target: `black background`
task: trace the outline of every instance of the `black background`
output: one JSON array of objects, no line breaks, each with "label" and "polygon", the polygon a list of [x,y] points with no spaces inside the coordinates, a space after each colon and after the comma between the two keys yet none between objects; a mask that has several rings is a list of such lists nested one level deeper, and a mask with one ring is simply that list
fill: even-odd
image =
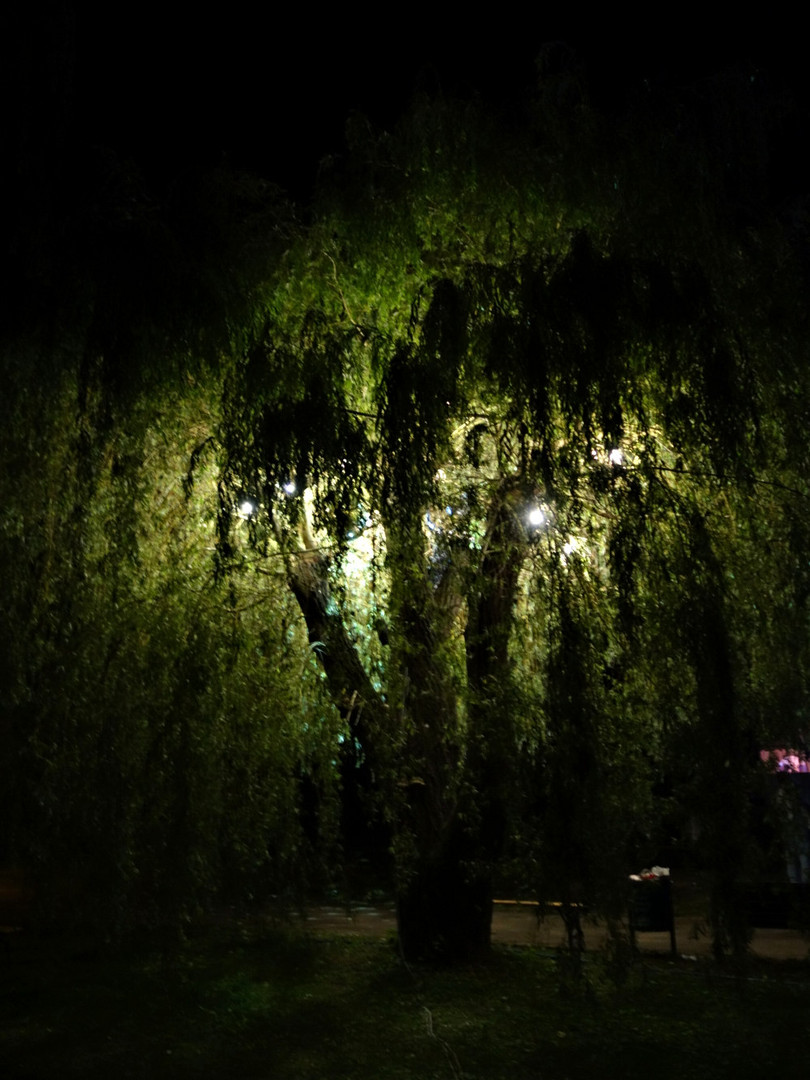
[{"label": "black background", "polygon": [[334,5],[323,11],[301,5],[218,4],[214,8],[126,1],[101,7],[66,2],[8,11],[3,37],[6,150],[20,157],[58,145],[78,151],[100,146],[131,159],[154,178],[170,177],[187,166],[223,162],[260,173],[298,195],[307,193],[323,156],[340,152],[346,119],[353,110],[367,115],[376,125],[391,126],[416,90],[474,93],[504,105],[523,99],[536,80],[535,60],[543,44],[558,42],[568,64],[584,71],[591,98],[601,107],[617,109],[634,93],[692,84],[728,69],[742,70],[806,105],[807,85],[804,41],[798,23],[759,11],[746,22],[711,24],[680,9],[657,9],[634,19],[611,12],[594,15],[535,6],[529,14],[500,4],[483,14],[442,6],[365,9]]}]

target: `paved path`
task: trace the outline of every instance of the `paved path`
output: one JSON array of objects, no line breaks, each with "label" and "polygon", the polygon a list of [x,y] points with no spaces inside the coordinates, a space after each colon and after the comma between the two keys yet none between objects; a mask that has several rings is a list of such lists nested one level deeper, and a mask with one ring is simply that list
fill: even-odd
[{"label": "paved path", "polygon": [[[565,945],[566,941],[562,920],[553,911],[538,923],[536,905],[496,902],[492,927],[493,943],[531,945],[541,948],[555,948]],[[388,905],[370,906],[359,905],[350,909],[324,906],[311,909],[306,916],[307,926],[315,931],[348,933],[360,936],[382,936],[397,929],[394,908]],[[751,951],[762,958],[780,960],[810,960],[810,938],[794,930],[760,929],[754,932]],[[682,956],[705,956],[711,954],[711,939],[706,935],[696,936],[694,917],[675,917],[677,953]],[[642,952],[667,953],[671,950],[669,933],[639,933],[636,943]],[[584,928],[586,950],[598,949],[605,940],[605,929],[585,919]]]}]

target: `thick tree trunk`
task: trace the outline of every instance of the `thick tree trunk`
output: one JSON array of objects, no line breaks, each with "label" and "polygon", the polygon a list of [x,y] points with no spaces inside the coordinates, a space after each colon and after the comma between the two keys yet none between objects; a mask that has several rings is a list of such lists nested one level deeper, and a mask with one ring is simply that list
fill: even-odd
[{"label": "thick tree trunk", "polygon": [[[410,822],[419,855],[397,898],[400,943],[406,957],[463,960],[476,958],[490,949],[493,870],[503,850],[507,826],[506,805],[513,747],[509,716],[502,699],[510,678],[509,641],[519,572],[526,549],[526,534],[518,515],[522,500],[511,484],[497,493],[491,511],[485,550],[476,576],[477,590],[467,599],[466,662],[469,694],[463,783],[452,797],[442,787],[443,780],[454,775],[457,762],[448,758],[454,744],[457,704],[451,682],[436,660],[443,622],[441,609],[428,620],[424,614],[438,598],[423,597],[419,613],[405,603],[400,614],[409,645],[408,661],[421,692],[409,704],[424,757],[431,763],[425,786],[410,792]],[[407,590],[410,598],[419,597],[419,588]]]},{"label": "thick tree trunk", "polygon": [[468,615],[465,635],[467,682],[469,695],[467,768],[471,785],[478,793],[477,809],[479,860],[493,867],[503,854],[508,830],[508,811],[514,767],[515,748],[510,687],[512,677],[509,647],[520,570],[527,551],[527,536],[521,517],[526,508],[526,496],[511,481],[497,493],[491,508],[484,553],[476,580],[476,588],[468,598]]},{"label": "thick tree trunk", "polygon": [[466,665],[471,696],[465,734],[459,731],[457,672],[451,639],[458,630],[457,616],[463,608],[456,571],[451,567],[437,587],[431,581],[421,523],[411,530],[390,529],[388,536],[392,584],[391,664],[401,683],[401,721],[410,732],[398,762],[383,770],[375,742],[385,735],[385,706],[371,686],[356,649],[329,594],[326,561],[315,551],[302,552],[288,561],[289,580],[307,625],[310,641],[327,675],[332,694],[362,749],[362,757],[351,770],[354,783],[374,787],[384,778],[392,786],[397,774],[401,803],[395,832],[411,852],[398,869],[397,905],[400,946],[407,959],[469,960],[486,952],[490,944],[492,905],[491,871],[502,850],[505,833],[506,765],[513,751],[498,698],[509,677],[508,643],[518,574],[527,539],[514,510],[512,493],[500,491],[493,507],[485,552],[477,576],[479,590],[467,600]]},{"label": "thick tree trunk", "polygon": [[389,530],[389,543],[396,575],[391,604],[395,627],[392,644],[392,661],[402,680],[401,707],[410,732],[403,754],[410,775],[401,786],[402,802],[397,829],[412,853],[398,868],[397,907],[400,948],[407,959],[458,960],[482,954],[489,946],[491,905],[489,885],[469,877],[475,854],[459,813],[459,764],[461,754],[454,647],[451,642],[459,606],[454,571],[449,566],[438,585],[431,581],[421,524],[409,531]]},{"label": "thick tree trunk", "polygon": [[428,959],[450,961],[469,961],[478,959],[489,951],[493,902],[490,875],[472,874],[474,863],[468,859],[471,837],[460,824],[455,824],[447,832],[440,847],[430,856],[418,859],[412,875],[400,888],[397,899],[397,912],[400,949],[407,960]]}]

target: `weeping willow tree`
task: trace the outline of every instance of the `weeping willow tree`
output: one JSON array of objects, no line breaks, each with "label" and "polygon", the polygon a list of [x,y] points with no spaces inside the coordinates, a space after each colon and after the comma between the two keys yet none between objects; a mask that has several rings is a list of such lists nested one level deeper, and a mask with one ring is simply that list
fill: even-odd
[{"label": "weeping willow tree", "polygon": [[538,895],[590,901],[615,916],[627,867],[654,826],[653,784],[667,782],[693,818],[714,877],[712,916],[718,950],[745,947],[737,894],[753,859],[747,825],[760,743],[802,734],[806,685],[806,374],[798,320],[800,281],[785,232],[770,218],[748,136],[763,116],[751,85],[733,84],[734,117],[747,116],[739,142],[725,140],[728,89],[664,115],[643,105],[630,119],[606,121],[547,70],[528,118],[493,118],[480,106],[420,101],[391,137],[353,121],[346,160],[327,168],[307,228],[299,227],[258,184],[214,176],[177,194],[168,214],[139,196],[130,171],[116,166],[38,260],[32,299],[3,339],[4,378],[3,623],[6,855],[35,861],[54,882],[98,871],[107,912],[184,911],[228,881],[272,889],[299,875],[312,834],[334,828],[338,768],[347,847],[369,818],[379,825],[364,841],[392,847],[401,940],[406,955],[470,956],[488,947],[495,874],[516,846]]},{"label": "weeping willow tree", "polygon": [[[780,604],[791,603],[791,659],[805,648],[803,457],[790,432],[806,393],[791,300],[797,295],[789,245],[764,212],[758,174],[731,195],[706,127],[703,100],[664,135],[660,116],[607,123],[570,93],[557,100],[550,77],[528,126],[494,121],[479,107],[420,101],[395,135],[376,135],[355,121],[348,158],[325,178],[310,230],[288,254],[261,333],[233,372],[226,392],[220,553],[225,566],[236,506],[248,495],[257,550],[284,560],[287,579],[347,730],[342,782],[375,796],[390,824],[397,869],[400,938],[407,954],[469,955],[488,946],[493,876],[518,813],[539,888],[613,903],[665,754],[695,752],[693,804],[717,879],[713,906],[716,940],[743,945],[733,914],[746,857],[749,780],[779,682],[768,673],[773,651],[788,665]],[[759,104],[747,102],[751,122],[762,120]]]}]

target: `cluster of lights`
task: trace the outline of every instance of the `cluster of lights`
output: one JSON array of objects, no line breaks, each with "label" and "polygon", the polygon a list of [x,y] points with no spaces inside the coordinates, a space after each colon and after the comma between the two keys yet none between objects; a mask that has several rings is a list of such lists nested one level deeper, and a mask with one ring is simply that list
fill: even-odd
[{"label": "cluster of lights", "polygon": [[[241,518],[245,520],[249,520],[257,513],[259,506],[258,501],[246,497],[238,504],[238,513]],[[286,496],[291,497],[297,493],[297,486],[294,481],[290,480],[281,485],[281,489]]]},{"label": "cluster of lights", "polygon": [[[526,521],[530,528],[535,532],[547,525],[549,520],[548,513],[540,506],[536,505],[529,508],[526,514]],[[355,528],[346,535],[349,540],[355,539],[372,524],[372,517],[364,511]],[[239,505],[239,515],[247,521],[257,512],[258,504],[247,497]],[[617,446],[608,451],[607,457],[611,465],[618,468],[624,464],[624,454]],[[291,497],[297,494],[297,486],[294,480],[288,480],[280,486],[286,496]],[[425,515],[425,524],[432,533],[441,532],[441,528],[428,511]],[[571,556],[578,546],[576,539],[571,537],[563,547],[564,556]],[[452,517],[455,509],[449,505],[444,508],[445,515]],[[445,480],[445,472],[441,468],[436,475],[437,480]],[[592,454],[595,459],[598,453],[594,450]]]}]

